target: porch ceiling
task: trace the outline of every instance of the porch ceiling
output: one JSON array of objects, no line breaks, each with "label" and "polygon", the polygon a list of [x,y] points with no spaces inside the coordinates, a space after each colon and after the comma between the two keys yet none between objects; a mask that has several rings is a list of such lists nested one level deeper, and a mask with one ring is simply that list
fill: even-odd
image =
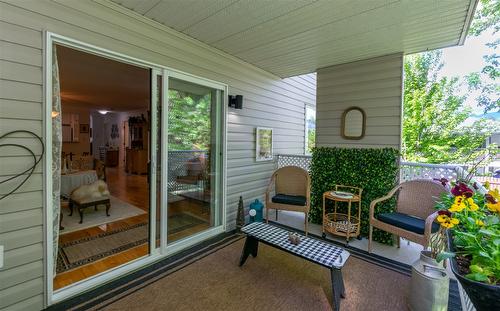
[{"label": "porch ceiling", "polygon": [[281,77],[286,77],[313,72],[320,68],[398,52],[412,53],[461,44],[463,43],[477,0],[334,0],[149,0],[111,0],[138,13],[239,58]]}]

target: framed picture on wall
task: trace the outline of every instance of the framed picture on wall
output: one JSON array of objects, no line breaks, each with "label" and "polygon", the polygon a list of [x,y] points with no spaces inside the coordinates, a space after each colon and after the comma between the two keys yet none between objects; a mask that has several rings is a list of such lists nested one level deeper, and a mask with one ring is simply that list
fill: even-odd
[{"label": "framed picture on wall", "polygon": [[273,130],[274,129],[270,128],[256,127],[256,161],[268,161],[273,160]]},{"label": "framed picture on wall", "polygon": [[89,133],[89,124],[80,124],[80,133]]}]

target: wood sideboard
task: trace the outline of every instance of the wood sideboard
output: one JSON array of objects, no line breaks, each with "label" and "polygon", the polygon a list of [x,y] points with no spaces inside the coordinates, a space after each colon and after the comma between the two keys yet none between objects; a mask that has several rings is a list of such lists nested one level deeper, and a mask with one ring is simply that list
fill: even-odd
[{"label": "wood sideboard", "polygon": [[117,150],[107,150],[106,153],[106,161],[105,163],[107,167],[114,167],[118,166],[119,160],[119,151]]},{"label": "wood sideboard", "polygon": [[126,149],[126,172],[133,174],[147,174],[148,164],[147,166],[148,160],[148,150],[144,149]]}]

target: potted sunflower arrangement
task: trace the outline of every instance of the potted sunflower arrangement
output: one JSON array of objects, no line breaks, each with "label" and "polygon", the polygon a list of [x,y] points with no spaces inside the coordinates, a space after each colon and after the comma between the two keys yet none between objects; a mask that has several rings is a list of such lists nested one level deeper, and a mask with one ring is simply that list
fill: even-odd
[{"label": "potted sunflower arrangement", "polygon": [[496,190],[489,190],[489,184],[484,184],[487,190],[486,194],[478,190],[475,184],[470,186],[464,182],[457,182],[451,189],[450,193],[444,194],[437,206],[439,215],[436,219],[447,232],[449,252],[441,252],[435,257],[439,261],[449,257],[451,261],[451,269],[464,289],[477,310],[500,310],[500,191]]}]

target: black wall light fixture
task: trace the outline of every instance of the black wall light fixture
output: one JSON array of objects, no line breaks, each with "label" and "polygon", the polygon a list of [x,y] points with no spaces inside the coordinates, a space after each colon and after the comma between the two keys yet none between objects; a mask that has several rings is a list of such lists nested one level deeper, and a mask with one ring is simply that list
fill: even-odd
[{"label": "black wall light fixture", "polygon": [[243,96],[241,95],[229,95],[228,97],[229,107],[236,109],[242,109],[243,100]]}]

